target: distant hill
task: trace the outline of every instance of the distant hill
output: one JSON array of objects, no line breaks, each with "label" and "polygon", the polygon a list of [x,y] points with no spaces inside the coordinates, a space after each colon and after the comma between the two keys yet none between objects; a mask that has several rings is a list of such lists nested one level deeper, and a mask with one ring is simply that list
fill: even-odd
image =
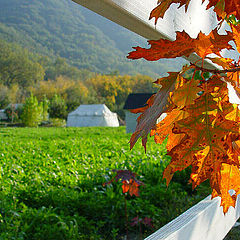
[{"label": "distant hill", "polygon": [[135,74],[139,73],[156,77],[168,71],[175,71],[183,64],[184,60],[178,59],[174,61],[166,60],[155,62],[148,62],[144,60],[130,61],[125,58],[132,46],[146,46],[146,40],[139,36],[84,8],[69,0],[0,0],[0,37],[10,42],[15,42],[27,48],[31,51],[52,57],[53,58],[59,56],[67,59],[69,63],[82,69],[87,69],[94,72],[107,73],[117,70],[122,74]]}]

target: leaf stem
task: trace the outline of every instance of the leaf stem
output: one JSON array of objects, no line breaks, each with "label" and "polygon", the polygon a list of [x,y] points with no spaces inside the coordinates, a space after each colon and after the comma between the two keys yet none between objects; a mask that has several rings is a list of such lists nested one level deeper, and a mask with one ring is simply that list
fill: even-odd
[{"label": "leaf stem", "polygon": [[126,196],[124,193],[125,205],[125,220],[126,234],[126,239],[128,240],[129,239],[128,236],[128,220],[127,205],[127,201]]},{"label": "leaf stem", "polygon": [[200,67],[192,63],[190,64],[192,65],[197,69],[205,72],[209,72],[217,74],[227,73],[228,72],[232,72],[232,73],[240,71],[240,67],[238,67],[231,69],[220,70],[214,69],[209,69],[202,67]]}]

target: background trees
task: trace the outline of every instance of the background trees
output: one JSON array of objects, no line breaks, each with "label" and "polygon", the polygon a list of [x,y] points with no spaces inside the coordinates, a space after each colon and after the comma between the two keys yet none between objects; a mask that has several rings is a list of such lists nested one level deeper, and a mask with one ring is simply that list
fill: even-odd
[{"label": "background trees", "polygon": [[124,119],[123,106],[128,94],[133,92],[137,93],[142,92],[156,92],[157,88],[151,83],[154,81],[151,77],[143,75],[120,75],[119,71],[115,70],[108,74],[102,74],[90,72],[86,70],[81,70],[68,64],[65,59],[57,57],[54,61],[48,57],[38,55],[20,47],[19,45],[7,43],[0,39],[0,103],[0,108],[4,108],[11,103],[24,103],[31,94],[36,97],[38,101],[48,100],[51,102],[49,110],[51,117],[55,115],[54,110],[62,113],[57,117],[66,118],[67,113],[75,109],[81,104],[91,104],[104,103],[113,111],[117,112]]}]

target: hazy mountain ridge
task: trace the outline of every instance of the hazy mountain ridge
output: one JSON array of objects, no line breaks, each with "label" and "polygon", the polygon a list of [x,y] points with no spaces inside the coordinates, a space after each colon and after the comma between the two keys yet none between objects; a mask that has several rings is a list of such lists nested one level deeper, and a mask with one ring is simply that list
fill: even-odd
[{"label": "hazy mountain ridge", "polygon": [[139,73],[154,76],[154,77],[167,71],[173,71],[179,68],[181,60],[174,62],[164,61],[166,62],[148,62],[143,60],[133,61],[126,60],[126,54],[130,51],[132,46],[140,45],[141,46],[146,45],[146,40],[100,16],[78,5],[70,0],[23,0],[19,1],[15,0],[0,0],[0,37],[10,42],[16,42],[32,51],[53,57],[58,56],[68,59],[68,62],[80,68],[88,69],[92,71],[106,73],[116,70],[119,70],[121,74],[135,74]]}]

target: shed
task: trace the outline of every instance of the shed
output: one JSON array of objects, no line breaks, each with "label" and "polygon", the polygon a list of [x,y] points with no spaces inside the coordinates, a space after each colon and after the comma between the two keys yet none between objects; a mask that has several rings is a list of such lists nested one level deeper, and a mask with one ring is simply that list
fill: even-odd
[{"label": "shed", "polygon": [[5,109],[0,109],[0,122],[2,120],[3,121],[8,119],[6,114],[5,113]]},{"label": "shed", "polygon": [[67,127],[83,127],[98,126],[113,127],[117,127],[119,126],[119,122],[116,113],[111,112],[105,104],[92,104],[88,105],[80,105],[77,109],[72,112],[68,114],[67,121]]},{"label": "shed", "polygon": [[137,119],[140,114],[141,113],[135,114],[130,112],[129,110],[139,108],[145,106],[147,101],[153,94],[154,93],[131,93],[133,94],[129,94],[126,101],[123,109],[125,110],[125,114],[126,130],[127,133],[131,133],[135,131],[137,123]]}]

